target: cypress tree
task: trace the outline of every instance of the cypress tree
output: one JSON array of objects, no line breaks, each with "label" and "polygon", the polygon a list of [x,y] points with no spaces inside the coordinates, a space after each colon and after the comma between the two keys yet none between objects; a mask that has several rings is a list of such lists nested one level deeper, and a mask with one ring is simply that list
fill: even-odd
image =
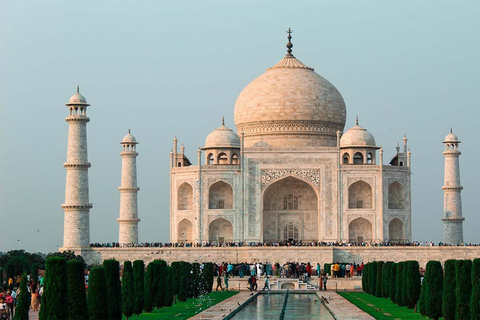
[{"label": "cypress tree", "polygon": [[386,299],[388,298],[390,291],[390,270],[393,263],[392,261],[388,261],[383,265],[382,276],[382,296]]},{"label": "cypress tree", "polygon": [[135,296],[133,274],[132,263],[129,261],[125,261],[124,264],[122,276],[122,285],[121,289],[122,299],[122,313],[127,319],[133,315],[134,311],[134,304]]},{"label": "cypress tree", "polygon": [[377,264],[377,272],[375,276],[376,278],[375,284],[376,282],[375,289],[375,296],[378,297],[383,297],[383,293],[382,288],[383,290],[383,285],[382,281],[383,277],[382,275],[384,263],[383,261],[378,261]]},{"label": "cypress tree", "polygon": [[167,266],[166,273],[167,274],[166,278],[165,295],[164,306],[168,307],[172,306],[173,302],[173,287],[171,277],[172,279],[172,268],[169,266]]},{"label": "cypress tree", "polygon": [[368,293],[368,284],[367,277],[369,265],[369,263],[368,263],[364,265],[364,268],[362,278],[362,288],[364,292]]},{"label": "cypress tree", "polygon": [[397,303],[396,296],[396,281],[397,267],[397,263],[393,263],[391,266],[390,271],[390,275],[389,279],[390,283],[389,286],[389,296],[392,302]]},{"label": "cypress tree", "polygon": [[425,302],[425,297],[427,289],[426,286],[427,286],[426,279],[426,274],[425,272],[425,277],[421,285],[421,289],[419,298],[418,303],[418,308],[421,314],[421,315],[426,316],[427,314]]},{"label": "cypress tree", "polygon": [[[22,279],[20,285],[20,292],[17,298],[17,306],[15,309],[15,320],[28,320],[29,318],[30,298],[30,294],[27,288],[27,278],[26,274],[23,274]],[[40,311],[40,319],[46,319],[45,317],[41,317],[44,307],[43,302]]]},{"label": "cypress tree", "polygon": [[182,263],[178,261],[176,261],[171,263],[172,275],[171,282],[172,280],[173,292],[174,296],[178,295],[180,290],[181,282],[181,271]]},{"label": "cypress tree", "polygon": [[372,261],[374,262],[371,262],[371,267],[370,267],[368,279],[369,283],[368,285],[369,289],[369,294],[374,295],[375,295],[376,286],[377,274],[377,265],[378,265],[376,261]]},{"label": "cypress tree", "polygon": [[86,296],[85,289],[84,266],[82,262],[78,260],[71,260],[67,262],[67,275],[68,305],[68,319],[73,320],[79,320],[88,319],[88,312]]},{"label": "cypress tree", "polygon": [[455,319],[467,320],[470,319],[470,305],[471,287],[472,283],[471,279],[472,267],[472,260],[457,260],[455,265],[456,281],[456,287],[455,291],[456,299],[456,304]]},{"label": "cypress tree", "polygon": [[403,295],[402,291],[404,279],[403,277],[404,275],[403,271],[404,269],[404,262],[400,262],[397,264],[396,277],[396,288],[395,297],[396,303],[400,306],[404,306],[403,299]]},{"label": "cypress tree", "polygon": [[201,287],[203,283],[203,281],[199,263],[193,263],[192,266],[192,276],[191,297],[195,298],[201,295],[201,291],[202,291]]},{"label": "cypress tree", "polygon": [[37,287],[38,281],[38,263],[33,263],[31,267],[31,278],[29,279],[33,279],[35,287]]},{"label": "cypress tree", "polygon": [[153,263],[152,276],[153,276],[152,281],[153,282],[152,289],[152,293],[154,297],[153,303],[156,308],[161,308],[164,306],[165,294],[164,296],[165,291],[166,281],[167,263],[163,260],[156,260],[151,263]]},{"label": "cypress tree", "polygon": [[180,264],[179,290],[178,293],[177,297],[179,301],[185,301],[188,299],[190,290],[191,276],[191,264],[187,262],[182,261]]},{"label": "cypress tree", "polygon": [[145,278],[144,276],[145,272],[145,268],[143,260],[137,260],[133,262],[133,271],[135,299],[134,304],[134,314],[138,315],[142,313],[143,308],[144,304],[145,290]]},{"label": "cypress tree", "polygon": [[204,289],[202,293],[200,294],[209,294],[213,289],[214,278],[213,267],[213,263],[209,262],[205,263],[204,263],[202,271],[202,276],[204,283]]},{"label": "cypress tree", "polygon": [[455,291],[456,285],[455,268],[456,260],[451,259],[446,261],[444,265],[444,280],[443,289],[442,302],[443,316],[444,320],[455,320],[455,310],[456,302]]},{"label": "cypress tree", "polygon": [[154,295],[153,290],[154,292],[153,281],[153,271],[154,267],[155,267],[153,263],[149,263],[147,266],[147,270],[145,276],[145,282],[144,289],[145,287],[144,302],[144,311],[148,313],[152,312],[152,311],[154,307]]},{"label": "cypress tree", "polygon": [[473,259],[472,268],[472,273],[471,277],[472,283],[472,290],[470,302],[470,307],[471,319],[480,320],[480,259]]},{"label": "cypress tree", "polygon": [[406,266],[405,273],[406,278],[405,295],[406,301],[405,305],[410,309],[414,308],[419,298],[421,287],[421,282],[419,269],[419,265],[417,261],[407,261],[405,265]]},{"label": "cypress tree", "polygon": [[46,260],[46,264],[44,285],[44,289],[42,297],[42,307],[39,316],[40,320],[65,320],[68,316],[68,312],[67,307],[68,303],[67,274],[67,264],[66,259],[59,257],[51,257]]},{"label": "cypress tree", "polygon": [[88,291],[87,298],[87,302],[90,320],[100,320],[109,319],[109,313],[108,300],[106,290],[106,285],[105,272],[103,267],[96,267],[91,269],[90,273]]},{"label": "cypress tree", "polygon": [[437,320],[442,316],[442,305],[443,283],[443,272],[441,264],[439,261],[429,261],[426,267],[426,271],[428,275],[424,280],[425,285],[426,283],[425,302],[425,307],[427,315],[431,318]]},{"label": "cypress tree", "polygon": [[121,320],[122,318],[121,293],[120,272],[120,265],[118,261],[113,259],[107,259],[109,260],[104,260],[103,265],[105,275],[106,287],[106,291],[108,298],[108,305],[109,319],[114,320]]},{"label": "cypress tree", "polygon": [[324,266],[324,273],[329,275],[331,278],[331,265],[333,264],[329,263],[325,263]]}]

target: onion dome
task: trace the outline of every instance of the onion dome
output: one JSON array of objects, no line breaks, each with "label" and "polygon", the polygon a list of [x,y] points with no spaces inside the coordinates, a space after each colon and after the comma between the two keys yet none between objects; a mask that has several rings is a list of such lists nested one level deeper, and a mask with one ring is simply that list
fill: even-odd
[{"label": "onion dome", "polygon": [[134,136],[130,133],[130,129],[129,128],[128,134],[123,138],[122,142],[136,142],[136,140]]},{"label": "onion dome", "polygon": [[454,134],[453,133],[452,129],[451,129],[449,134],[445,137],[444,143],[456,143],[460,142],[460,141],[456,135]]},{"label": "onion dome", "polygon": [[364,128],[360,127],[358,123],[358,116],[357,118],[356,125],[345,132],[342,136],[340,140],[340,148],[355,147],[376,147],[376,143],[373,135]]},{"label": "onion dome", "polygon": [[73,95],[70,98],[68,103],[66,104],[67,106],[72,105],[84,105],[89,106],[89,105],[86,100],[86,99],[83,95],[79,93],[79,86],[77,86],[77,92]]},{"label": "onion dome", "polygon": [[273,146],[285,146],[285,139],[295,138],[295,146],[301,147],[310,146],[336,146],[336,131],[343,131],[346,117],[346,109],[344,100],[338,90],[327,80],[314,72],[314,69],[307,66],[294,57],[291,51],[292,45],[289,31],[287,55],[275,65],[246,86],[237,98],[234,114],[237,132],[245,132],[245,146],[249,147],[260,141]]},{"label": "onion dome", "polygon": [[216,129],[208,135],[205,142],[205,147],[202,149],[223,148],[240,148],[240,137],[229,128],[225,126],[223,117],[222,119],[222,126]]}]

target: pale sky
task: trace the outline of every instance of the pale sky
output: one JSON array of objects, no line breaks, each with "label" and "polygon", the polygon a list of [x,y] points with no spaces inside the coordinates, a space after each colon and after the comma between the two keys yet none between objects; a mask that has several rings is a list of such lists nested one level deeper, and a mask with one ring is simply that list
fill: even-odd
[{"label": "pale sky", "polygon": [[293,55],[330,81],[342,94],[347,106],[346,130],[354,125],[355,115],[359,115],[360,125],[368,129],[385,150],[384,161],[387,165],[404,134],[408,137],[412,155],[412,223],[414,240],[440,242],[443,238],[443,140],[451,128],[461,141],[461,174],[465,241],[480,243],[480,197],[474,181],[480,181],[479,169],[474,167],[480,158],[478,124],[480,120],[480,84],[479,1],[152,1],[38,1],[0,0],[0,153],[0,252],[15,249],[45,252],[56,251],[63,242],[63,211],[67,142],[66,103],[78,85],[90,105],[88,130],[90,200],[94,204],[90,214],[91,242],[118,241],[119,194],[121,163],[119,143],[130,127],[139,142],[137,163],[139,192],[139,238],[140,242],[169,241],[169,155],[174,135],[185,145],[187,155],[196,165],[196,151],[210,132],[219,126],[223,114],[227,125],[234,130],[233,114],[236,98],[245,86],[280,60],[285,55],[286,29],[293,28]]}]

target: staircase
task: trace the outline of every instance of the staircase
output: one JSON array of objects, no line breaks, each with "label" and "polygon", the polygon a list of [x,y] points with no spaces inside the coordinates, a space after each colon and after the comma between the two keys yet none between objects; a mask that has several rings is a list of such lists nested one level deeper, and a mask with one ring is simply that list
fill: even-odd
[{"label": "staircase", "polygon": [[286,289],[293,290],[319,290],[314,286],[309,284],[299,279],[281,278],[277,278],[276,280],[272,280],[269,285],[270,289],[273,290],[288,290]]}]

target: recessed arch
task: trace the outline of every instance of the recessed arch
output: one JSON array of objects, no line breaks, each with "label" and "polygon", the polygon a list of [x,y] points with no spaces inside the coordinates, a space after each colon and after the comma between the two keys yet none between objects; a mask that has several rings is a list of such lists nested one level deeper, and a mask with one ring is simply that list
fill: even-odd
[{"label": "recessed arch", "polygon": [[365,242],[370,241],[373,239],[372,232],[372,225],[367,219],[360,217],[361,218],[357,218],[350,222],[349,227],[349,241],[352,242],[362,243]]},{"label": "recessed arch", "polygon": [[343,155],[343,162],[341,163],[345,164],[349,164],[350,160],[350,157],[348,153],[346,151]]},{"label": "recessed arch", "polygon": [[371,209],[372,207],[373,196],[372,195],[372,188],[369,184],[362,180],[360,180],[351,184],[348,189],[348,209]]},{"label": "recessed arch", "polygon": [[405,194],[404,191],[403,185],[398,182],[399,181],[394,181],[389,185],[388,190],[388,208],[391,209],[404,209]]},{"label": "recessed arch", "polygon": [[360,152],[358,152],[354,154],[353,161],[354,164],[363,164],[364,162],[364,158],[362,153]]},{"label": "recessed arch", "polygon": [[209,153],[207,156],[207,164],[214,164],[214,157],[213,153]]},{"label": "recessed arch", "polygon": [[372,152],[368,152],[367,155],[367,164],[374,164],[374,157]]},{"label": "recessed arch", "polygon": [[228,164],[228,157],[226,153],[223,152],[221,153],[217,156],[217,163],[220,164]]},{"label": "recessed arch", "polygon": [[231,160],[231,164],[235,165],[240,163],[239,162],[238,156],[235,152],[234,154],[233,152]]},{"label": "recessed arch", "polygon": [[193,230],[191,221],[185,218],[179,222],[177,230],[177,234],[178,242],[193,242]]},{"label": "recessed arch", "polygon": [[231,222],[223,218],[217,218],[210,223],[209,228],[209,242],[221,243],[233,241],[233,226]]},{"label": "recessed arch", "polygon": [[223,181],[218,181],[211,185],[209,189],[209,209],[233,209],[233,189],[231,185]]},{"label": "recessed arch", "polygon": [[193,188],[189,183],[185,182],[180,185],[180,186],[177,191],[177,209],[180,210],[192,210],[193,208]]},{"label": "recessed arch", "polygon": [[403,242],[405,241],[404,230],[404,224],[402,220],[398,218],[394,218],[390,221],[389,226],[389,241],[392,242]]}]

